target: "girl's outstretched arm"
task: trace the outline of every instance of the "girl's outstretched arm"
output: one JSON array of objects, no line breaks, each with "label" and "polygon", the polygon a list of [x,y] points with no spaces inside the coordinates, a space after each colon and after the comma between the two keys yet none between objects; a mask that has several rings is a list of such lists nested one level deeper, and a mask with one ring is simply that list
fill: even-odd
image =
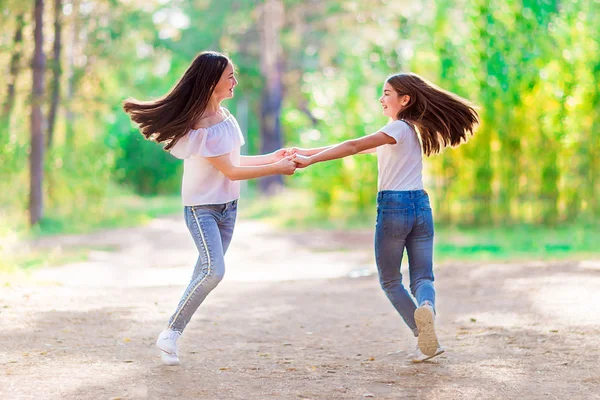
[{"label": "girl's outstretched arm", "polygon": [[[300,148],[294,147],[290,148],[293,154],[299,154],[303,156],[311,156],[333,147],[333,145],[323,147],[315,148]],[[359,154],[368,154],[373,153],[377,150],[375,148],[371,148],[371,149],[364,150],[359,152]]]},{"label": "girl's outstretched arm", "polygon": [[257,166],[270,164],[275,163],[279,161],[286,156],[286,149],[282,148],[274,152],[266,154],[253,156],[240,156],[240,166]]},{"label": "girl's outstretched arm", "polygon": [[292,175],[296,168],[296,164],[291,159],[291,157],[286,157],[274,163],[264,165],[248,166],[236,166],[232,164],[229,153],[215,157],[207,157],[207,159],[211,164],[228,178],[233,181],[252,179],[270,175],[280,174],[285,175]]},{"label": "girl's outstretched arm", "polygon": [[308,156],[297,155],[293,160],[297,163],[299,168],[308,166],[315,163],[337,159],[367,151],[386,144],[396,144],[396,140],[390,136],[382,132],[378,132],[356,139],[349,140],[333,146],[328,147],[324,150],[314,155]]},{"label": "girl's outstretched arm", "polygon": [[293,147],[289,149],[295,154],[299,154],[303,156],[311,156],[333,147],[332,145],[323,147],[315,148],[301,148]]}]

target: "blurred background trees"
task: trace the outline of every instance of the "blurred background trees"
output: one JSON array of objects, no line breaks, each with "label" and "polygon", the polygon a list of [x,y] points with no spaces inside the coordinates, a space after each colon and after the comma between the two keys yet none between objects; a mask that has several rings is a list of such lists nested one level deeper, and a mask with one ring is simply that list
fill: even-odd
[{"label": "blurred background trees", "polygon": [[[178,194],[182,165],[155,144],[144,140],[121,109],[121,101],[127,97],[156,98],[170,89],[198,52],[209,48],[227,53],[237,65],[240,83],[235,98],[224,104],[236,115],[247,137],[246,154],[269,152],[281,146],[321,146],[373,132],[386,123],[377,99],[388,74],[411,70],[477,104],[483,121],[470,143],[426,160],[426,185],[434,200],[437,220],[450,225],[475,224],[479,225],[528,223],[549,225],[596,221],[600,215],[600,83],[600,2],[593,0],[452,1],[323,0],[171,0],[5,0],[1,1],[0,70],[0,221],[7,228],[72,218],[82,214],[102,213],[121,192],[147,195]],[[315,213],[341,219],[373,208],[376,189],[376,159],[368,154],[315,166],[285,180],[278,176],[258,183],[259,192],[274,193],[282,186],[310,191]]]}]

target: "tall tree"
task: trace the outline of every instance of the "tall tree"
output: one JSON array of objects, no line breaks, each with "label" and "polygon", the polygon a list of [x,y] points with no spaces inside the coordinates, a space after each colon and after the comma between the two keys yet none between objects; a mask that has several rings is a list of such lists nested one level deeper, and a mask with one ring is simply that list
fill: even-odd
[{"label": "tall tree", "polygon": [[9,121],[11,112],[14,106],[16,91],[16,83],[20,68],[20,62],[23,51],[23,30],[25,23],[24,13],[19,13],[16,18],[17,23],[13,43],[13,51],[10,62],[6,99],[2,111],[2,115],[0,119],[3,125],[7,126]]},{"label": "tall tree", "polygon": [[43,179],[44,145],[42,103],[44,99],[44,76],[46,60],[43,50],[43,24],[44,0],[35,0],[34,15],[35,26],[34,31],[34,39],[35,45],[32,63],[33,77],[33,87],[31,105],[31,142],[30,165],[30,195],[29,206],[30,224],[33,225],[37,224],[43,216]]},{"label": "tall tree", "polygon": [[79,0],[72,0],[71,24],[71,33],[70,42],[67,46],[67,89],[65,105],[66,135],[66,144],[68,148],[72,149],[74,145],[75,132],[74,134],[75,114],[73,111],[73,100],[75,92],[76,80],[77,73],[76,75],[75,57],[80,45],[79,40],[80,21],[79,14]]},{"label": "tall tree", "polygon": [[[261,152],[266,153],[274,151],[282,146],[281,122],[281,110],[283,98],[282,70],[283,66],[282,57],[282,51],[279,39],[284,19],[284,7],[281,0],[265,0],[262,15],[262,26],[260,30],[261,58],[261,71],[265,82],[261,98]],[[259,184],[263,193],[271,193],[284,184],[280,175],[266,177],[261,179]]]},{"label": "tall tree", "polygon": [[53,73],[51,103],[48,118],[47,145],[49,149],[53,142],[55,123],[60,100],[60,82],[62,73],[61,62],[61,48],[62,44],[61,40],[62,22],[62,0],[55,0],[54,7],[54,36],[53,59],[51,67]]}]

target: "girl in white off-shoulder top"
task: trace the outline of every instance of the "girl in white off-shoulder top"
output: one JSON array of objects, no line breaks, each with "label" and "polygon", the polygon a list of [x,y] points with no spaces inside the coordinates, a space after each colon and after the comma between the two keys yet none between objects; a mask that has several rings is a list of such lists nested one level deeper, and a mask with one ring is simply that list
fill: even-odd
[{"label": "girl in white off-shoulder top", "polygon": [[283,149],[261,156],[240,156],[240,148],[245,142],[234,115],[220,105],[223,100],[232,97],[237,81],[232,63],[225,55],[214,52],[203,52],[198,55],[173,89],[164,97],[155,101],[145,102],[129,99],[124,102],[124,109],[139,126],[142,133],[147,138],[160,143],[166,143],[165,149],[176,157],[184,160],[182,195],[186,223],[198,248],[199,254],[190,282],[179,302],[166,327],[160,334],[156,343],[161,352],[163,362],[168,365],[179,365],[177,341],[194,313],[207,296],[223,278],[225,270],[224,257],[232,237],[237,211],[237,202],[240,192],[239,181],[278,174],[292,175],[297,167]]}]

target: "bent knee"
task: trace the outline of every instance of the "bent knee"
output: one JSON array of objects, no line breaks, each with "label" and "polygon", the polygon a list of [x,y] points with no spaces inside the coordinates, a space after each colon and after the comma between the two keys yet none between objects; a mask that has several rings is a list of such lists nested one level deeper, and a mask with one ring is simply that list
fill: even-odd
[{"label": "bent knee", "polygon": [[223,264],[217,264],[213,266],[209,272],[209,276],[211,281],[215,286],[220,282],[223,280],[225,273],[225,269]]},{"label": "bent knee", "polygon": [[223,280],[225,272],[223,266],[214,266],[210,267],[206,265],[203,269],[203,273],[202,276],[197,278],[202,286],[213,288],[215,287]]},{"label": "bent knee", "polygon": [[400,281],[396,280],[392,280],[388,281],[380,281],[380,285],[384,292],[388,292],[399,286],[402,286],[402,283]]},{"label": "bent knee", "polygon": [[219,270],[215,270],[212,274],[212,279],[215,283],[215,285],[222,281],[224,277],[225,273],[225,270],[223,269],[217,269]]}]

